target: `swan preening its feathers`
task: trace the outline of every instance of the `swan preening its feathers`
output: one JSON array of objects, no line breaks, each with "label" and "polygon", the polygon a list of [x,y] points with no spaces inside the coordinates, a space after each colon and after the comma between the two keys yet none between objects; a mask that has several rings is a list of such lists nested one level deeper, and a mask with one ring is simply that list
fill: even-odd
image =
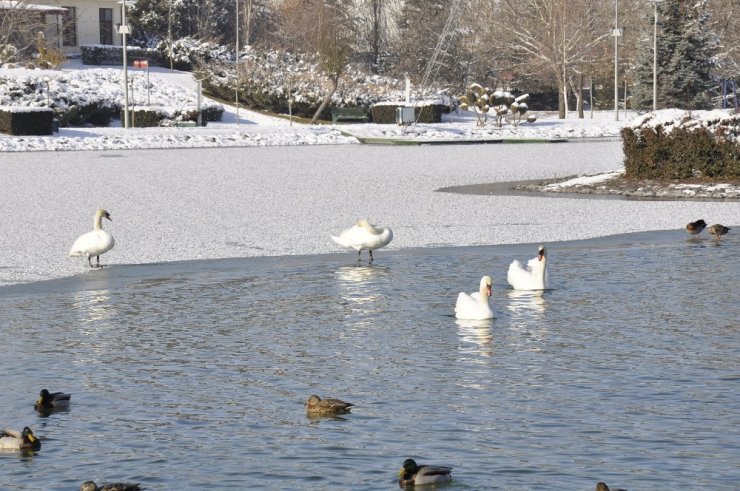
[{"label": "swan preening its feathers", "polygon": [[455,308],[455,315],[457,319],[474,320],[483,320],[493,318],[493,313],[489,303],[489,298],[492,293],[492,281],[490,276],[485,276],[481,278],[479,291],[471,294],[460,292],[458,296]]},{"label": "swan preening its feathers", "polygon": [[369,250],[369,262],[372,263],[373,259],[372,251],[383,247],[390,243],[393,237],[393,233],[390,228],[374,226],[364,219],[361,219],[352,227],[344,231],[338,236],[332,236],[332,239],[341,246],[354,249],[358,251],[358,261],[360,260],[361,250]]},{"label": "swan preening its feathers", "polygon": [[544,246],[540,246],[537,257],[529,260],[526,269],[518,260],[514,260],[509,267],[507,277],[508,283],[516,290],[546,290],[548,281],[546,268],[547,262],[546,250]]},{"label": "swan preening its feathers", "polygon": [[93,267],[91,260],[92,256],[97,258],[97,267],[100,267],[100,255],[112,249],[115,243],[113,236],[102,228],[102,217],[112,221],[109,212],[103,209],[98,209],[94,218],[94,226],[93,230],[79,237],[74,243],[70,251],[69,256],[82,256],[87,257],[90,267]]}]

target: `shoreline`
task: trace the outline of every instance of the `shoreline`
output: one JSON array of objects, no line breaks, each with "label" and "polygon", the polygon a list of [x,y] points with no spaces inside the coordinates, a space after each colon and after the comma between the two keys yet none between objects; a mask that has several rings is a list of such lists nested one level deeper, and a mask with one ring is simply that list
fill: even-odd
[{"label": "shoreline", "polygon": [[460,194],[483,195],[510,195],[560,197],[603,199],[615,199],[657,201],[717,201],[721,202],[740,201],[740,182],[723,182],[713,183],[685,181],[632,180],[624,177],[622,172],[612,172],[586,176],[573,176],[557,178],[475,184],[440,188],[435,191]]}]

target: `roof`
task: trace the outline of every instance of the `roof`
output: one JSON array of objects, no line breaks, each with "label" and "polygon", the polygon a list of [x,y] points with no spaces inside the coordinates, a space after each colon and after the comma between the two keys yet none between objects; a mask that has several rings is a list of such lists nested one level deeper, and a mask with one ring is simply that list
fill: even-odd
[{"label": "roof", "polygon": [[21,10],[49,14],[62,14],[66,12],[67,8],[31,3],[25,1],[5,0],[0,0],[0,10]]}]

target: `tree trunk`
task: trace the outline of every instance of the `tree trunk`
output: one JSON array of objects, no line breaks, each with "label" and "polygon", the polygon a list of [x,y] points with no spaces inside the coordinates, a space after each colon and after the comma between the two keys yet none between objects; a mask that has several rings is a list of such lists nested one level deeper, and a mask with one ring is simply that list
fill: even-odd
[{"label": "tree trunk", "polygon": [[338,76],[331,76],[331,89],[324,98],[322,102],[311,120],[311,124],[315,124],[318,120],[320,115],[324,110],[329,103],[338,86]]},{"label": "tree trunk", "polygon": [[584,76],[581,72],[578,75],[577,104],[578,116],[579,119],[584,119],[584,101],[583,92]]}]

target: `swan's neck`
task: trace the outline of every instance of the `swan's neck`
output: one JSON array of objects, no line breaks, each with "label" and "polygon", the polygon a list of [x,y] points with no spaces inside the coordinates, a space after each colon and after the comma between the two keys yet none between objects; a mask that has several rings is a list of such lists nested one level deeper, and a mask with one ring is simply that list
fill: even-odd
[{"label": "swan's neck", "polygon": [[102,214],[97,214],[95,215],[94,220],[94,230],[99,231],[97,230],[102,230]]}]

